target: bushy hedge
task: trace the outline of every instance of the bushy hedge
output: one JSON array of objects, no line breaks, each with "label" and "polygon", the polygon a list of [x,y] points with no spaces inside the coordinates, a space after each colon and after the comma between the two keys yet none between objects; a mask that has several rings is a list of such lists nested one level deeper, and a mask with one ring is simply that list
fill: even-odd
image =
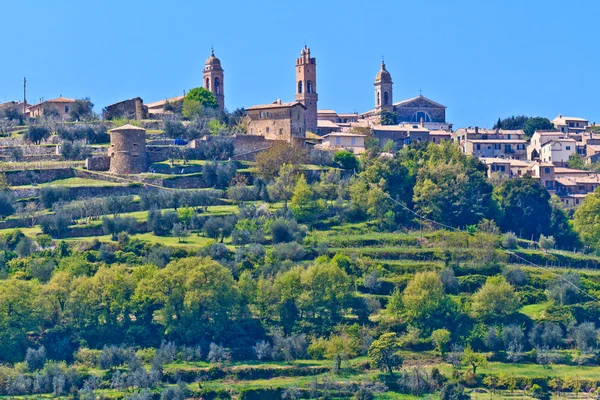
[{"label": "bushy hedge", "polygon": [[189,383],[199,380],[204,381],[212,381],[229,377],[236,380],[251,380],[270,379],[278,377],[297,377],[319,375],[330,372],[330,367],[256,367],[230,368],[213,367],[208,369],[198,369],[194,370],[186,369],[172,369],[164,372],[164,381],[171,383],[175,383],[179,380]]}]

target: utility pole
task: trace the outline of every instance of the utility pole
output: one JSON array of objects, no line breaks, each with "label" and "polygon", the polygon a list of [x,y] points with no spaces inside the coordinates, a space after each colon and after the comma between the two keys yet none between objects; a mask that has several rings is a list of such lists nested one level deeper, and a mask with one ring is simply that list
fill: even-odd
[{"label": "utility pole", "polygon": [[23,106],[23,115],[25,118],[26,110],[27,101],[26,98],[26,83],[27,85],[26,77],[24,77],[24,89]]}]

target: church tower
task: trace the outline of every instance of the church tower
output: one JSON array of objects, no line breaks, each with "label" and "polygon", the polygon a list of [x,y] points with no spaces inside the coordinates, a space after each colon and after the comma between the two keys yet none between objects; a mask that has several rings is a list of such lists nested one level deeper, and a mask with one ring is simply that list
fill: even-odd
[{"label": "church tower", "polygon": [[317,104],[318,98],[316,82],[316,58],[311,58],[310,49],[305,45],[301,52],[301,57],[296,59],[296,101],[301,102],[307,109],[305,113],[306,130],[317,134]]},{"label": "church tower", "polygon": [[381,68],[379,72],[377,73],[374,85],[375,85],[375,110],[379,112],[383,109],[391,111],[393,103],[392,88],[393,84],[392,79],[390,73],[386,69],[385,63],[382,60]]},{"label": "church tower", "polygon": [[206,61],[203,73],[203,84],[204,88],[212,92],[215,96],[221,110],[224,110],[225,106],[224,99],[224,70],[222,69],[220,60],[214,55],[214,49],[211,49],[211,56]]}]

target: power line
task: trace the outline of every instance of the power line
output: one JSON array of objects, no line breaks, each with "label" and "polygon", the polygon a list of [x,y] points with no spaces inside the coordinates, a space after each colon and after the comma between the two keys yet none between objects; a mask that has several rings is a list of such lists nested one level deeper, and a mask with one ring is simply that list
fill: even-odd
[{"label": "power line", "polygon": [[[424,220],[448,229],[465,233],[470,233],[465,230],[441,223],[423,216],[395,199],[377,185],[368,181],[363,177],[356,173],[354,169],[353,175],[360,178],[371,187],[373,187],[380,191],[385,196],[400,207],[422,220]],[[600,302],[600,300],[580,288],[559,274],[547,268],[534,263],[511,251],[503,247],[502,250],[511,255],[525,262],[525,263],[538,268],[544,269],[565,282],[579,292],[590,298],[594,301]]]}]

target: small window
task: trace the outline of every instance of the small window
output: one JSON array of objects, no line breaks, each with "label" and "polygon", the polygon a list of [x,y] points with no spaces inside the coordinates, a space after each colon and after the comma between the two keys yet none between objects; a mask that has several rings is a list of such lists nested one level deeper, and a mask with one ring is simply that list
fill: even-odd
[{"label": "small window", "polygon": [[267,118],[270,118],[271,117],[271,113],[267,111]]},{"label": "small window", "polygon": [[341,144],[341,138],[340,137],[336,137],[336,144],[339,144],[337,145]]},{"label": "small window", "polygon": [[354,145],[356,144],[356,139],[357,138],[353,137],[351,139],[351,144]]},{"label": "small window", "polygon": [[65,113],[69,113],[69,106],[65,106]]},{"label": "small window", "polygon": [[266,129],[266,133],[270,133],[270,129],[268,126]]},{"label": "small window", "polygon": [[260,111],[259,116],[259,118],[264,118],[264,112],[262,111]]},{"label": "small window", "polygon": [[280,129],[279,132],[280,135],[283,135],[284,131],[284,129]]},{"label": "small window", "polygon": [[481,150],[481,148],[480,144],[477,144],[476,147],[477,150]]},{"label": "small window", "polygon": [[254,128],[251,128],[251,134],[254,134]]},{"label": "small window", "polygon": [[566,146],[566,150],[571,150],[571,147],[570,146]]}]

